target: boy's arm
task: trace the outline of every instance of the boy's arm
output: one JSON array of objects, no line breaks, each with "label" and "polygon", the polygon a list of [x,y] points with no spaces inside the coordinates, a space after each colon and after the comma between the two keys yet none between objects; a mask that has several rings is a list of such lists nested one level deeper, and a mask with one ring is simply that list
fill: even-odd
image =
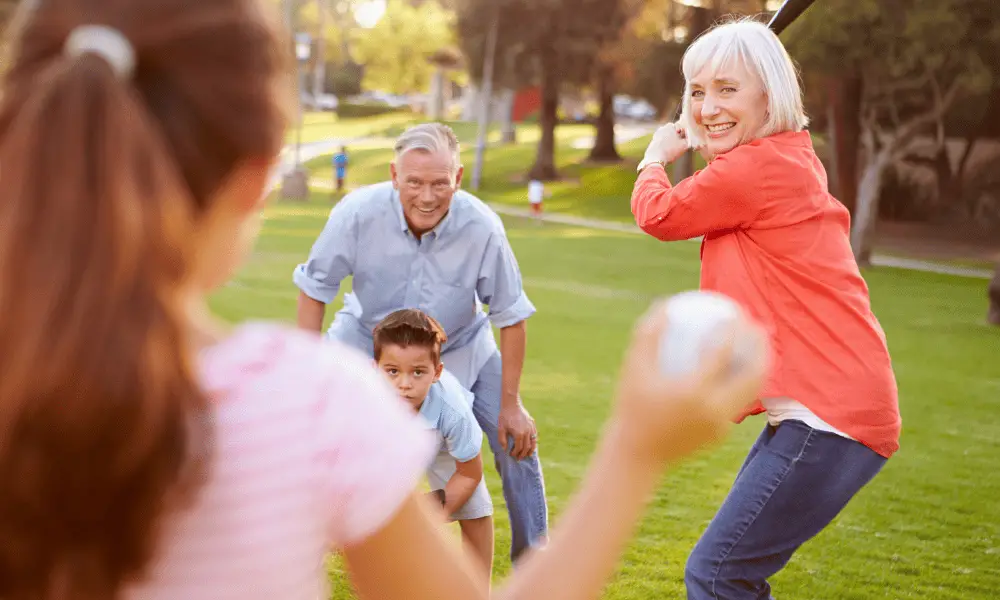
[{"label": "boy's arm", "polygon": [[483,464],[481,454],[477,454],[472,460],[464,462],[456,461],[456,470],[445,486],[445,499],[444,512],[449,515],[457,511],[471,498],[483,476]]},{"label": "boy's arm", "polygon": [[455,461],[456,470],[445,486],[444,510],[447,515],[451,515],[465,504],[473,494],[483,475],[483,466],[481,454],[483,433],[471,409],[473,395],[448,373],[444,373],[440,382],[434,384],[446,398],[439,427],[449,453]]}]

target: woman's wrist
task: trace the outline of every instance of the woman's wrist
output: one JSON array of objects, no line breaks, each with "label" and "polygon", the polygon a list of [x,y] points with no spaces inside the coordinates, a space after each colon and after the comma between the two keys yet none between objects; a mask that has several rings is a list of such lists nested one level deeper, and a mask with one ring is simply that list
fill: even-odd
[{"label": "woman's wrist", "polygon": [[647,167],[655,165],[658,165],[665,170],[668,164],[665,160],[661,159],[653,158],[644,158],[639,164],[637,168],[638,173],[642,171]]}]

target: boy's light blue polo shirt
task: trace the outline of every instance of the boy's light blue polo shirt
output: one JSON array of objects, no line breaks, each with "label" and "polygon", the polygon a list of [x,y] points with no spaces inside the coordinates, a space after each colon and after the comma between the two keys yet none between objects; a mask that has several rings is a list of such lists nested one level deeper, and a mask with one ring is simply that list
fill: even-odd
[{"label": "boy's light blue polo shirt", "polygon": [[430,429],[434,429],[439,433],[442,442],[441,451],[445,451],[458,462],[468,462],[480,454],[482,443],[483,433],[472,411],[472,394],[463,388],[454,377],[445,372],[440,380],[432,385],[419,411]]}]

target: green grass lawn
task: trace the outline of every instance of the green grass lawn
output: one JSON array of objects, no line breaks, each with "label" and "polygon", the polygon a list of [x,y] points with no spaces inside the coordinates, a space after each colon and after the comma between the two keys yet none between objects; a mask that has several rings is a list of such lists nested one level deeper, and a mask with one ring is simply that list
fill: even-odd
[{"label": "green grass lawn", "polygon": [[[331,139],[346,139],[370,137],[384,148],[388,145],[385,141],[393,139],[402,133],[406,127],[421,121],[421,117],[409,111],[399,111],[371,117],[355,118],[341,118],[332,112],[308,112],[303,115],[302,130],[302,141],[306,143]],[[475,122],[445,121],[451,127],[462,142],[471,148],[476,139],[478,126]],[[517,128],[521,142],[537,142],[539,130],[535,124],[518,124]],[[492,143],[500,142],[501,134],[499,124],[493,123],[488,130],[487,140]],[[568,132],[585,132],[592,128],[572,125],[563,127],[561,135],[564,139]],[[286,142],[290,144],[296,142],[297,130],[294,126],[286,133]]]},{"label": "green grass lawn", "polygon": [[[994,598],[1000,586],[1000,525],[998,519],[1000,444],[1000,371],[997,367],[1000,330],[983,326],[985,307],[984,284],[980,281],[886,269],[867,272],[875,309],[887,332],[899,381],[904,428],[901,451],[831,527],[805,547],[774,581],[777,598],[811,599],[934,598],[949,599]],[[552,520],[555,525],[581,479],[606,414],[621,354],[633,321],[656,296],[698,286],[697,245],[689,242],[665,244],[640,236],[506,219],[508,232],[538,314],[530,320],[528,352],[522,391],[527,405],[538,423]],[[686,555],[722,500],[747,450],[764,423],[759,417],[746,421],[719,449],[690,459],[666,479],[604,598],[616,600],[683,599],[682,576]],[[279,203],[268,209],[266,223],[255,253],[233,283],[213,297],[213,307],[226,319],[294,319],[296,290],[291,282],[292,267],[304,260],[330,209],[329,196],[321,193],[305,204]],[[490,466],[486,473],[496,508],[498,580],[508,573],[509,530],[498,478]],[[335,599],[351,598],[338,561],[330,560]],[[490,182],[498,187],[502,168],[493,163]],[[519,168],[521,159],[511,154],[509,169]],[[374,153],[365,170],[382,165]]]},{"label": "green grass lawn", "polygon": [[[407,112],[397,112],[373,117],[340,119],[334,112],[309,112],[304,114],[302,128],[302,139],[304,143],[327,140],[332,138],[347,139],[371,136],[382,136],[385,131],[392,130],[401,123],[408,123],[414,120],[414,114]],[[290,144],[296,142],[297,130],[294,126],[286,133],[286,142]]]}]

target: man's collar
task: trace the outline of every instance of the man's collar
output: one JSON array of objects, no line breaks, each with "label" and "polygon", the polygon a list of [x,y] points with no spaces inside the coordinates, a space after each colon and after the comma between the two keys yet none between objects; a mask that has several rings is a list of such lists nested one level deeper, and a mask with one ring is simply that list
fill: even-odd
[{"label": "man's collar", "polygon": [[[438,224],[431,230],[423,235],[433,234],[437,239],[449,229],[449,223],[453,220],[452,215],[454,211],[455,199],[462,190],[457,190],[454,195],[449,206],[449,210]],[[405,233],[412,233],[404,215],[398,190],[393,185],[392,192],[392,205],[399,221],[400,230]]]},{"label": "man's collar", "polygon": [[401,202],[398,191],[393,184],[392,190],[391,203],[399,221],[401,231],[405,232],[409,231],[409,226],[405,218],[402,208]]}]

